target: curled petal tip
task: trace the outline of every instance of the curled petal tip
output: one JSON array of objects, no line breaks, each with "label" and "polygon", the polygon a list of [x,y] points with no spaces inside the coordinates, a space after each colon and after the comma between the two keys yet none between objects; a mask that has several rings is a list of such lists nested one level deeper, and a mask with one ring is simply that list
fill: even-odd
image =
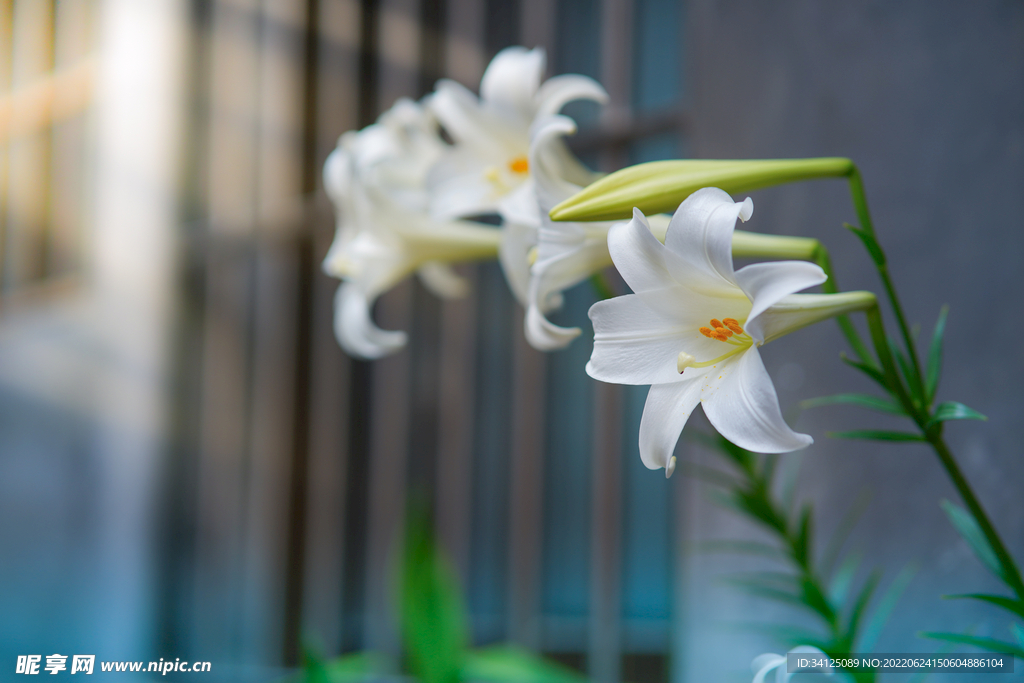
[{"label": "curled petal tip", "polygon": [[665,468],[665,473],[666,479],[670,478],[674,472],[677,462],[676,456],[672,456],[669,460]]},{"label": "curled petal tip", "polygon": [[749,220],[752,215],[753,209],[753,203],[751,198],[747,197],[741,204],[738,217],[741,221],[745,222]]}]

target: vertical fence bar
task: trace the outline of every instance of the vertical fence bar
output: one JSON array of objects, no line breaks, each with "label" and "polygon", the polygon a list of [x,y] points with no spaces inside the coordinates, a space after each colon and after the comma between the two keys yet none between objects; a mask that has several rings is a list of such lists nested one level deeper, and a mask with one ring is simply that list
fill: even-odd
[{"label": "vertical fence bar", "polygon": [[[390,600],[390,577],[396,548],[402,533],[406,491],[411,353],[407,348],[396,355],[374,362],[371,419],[365,598],[366,648],[397,655],[399,648]],[[416,96],[419,85],[418,61],[420,53],[418,20],[419,0],[379,0],[377,98],[379,110],[389,107],[400,96]],[[377,324],[386,329],[410,330],[412,320],[413,284],[407,281],[380,298],[376,313]]]},{"label": "vertical fence bar", "polygon": [[213,5],[210,35],[206,158],[207,241],[205,258],[206,284],[204,313],[198,498],[193,652],[215,651],[237,658],[242,636],[238,620],[243,600],[245,506],[247,495],[251,378],[252,291],[254,286],[254,256],[246,242],[254,232],[258,122],[254,115],[258,100],[258,7],[255,0],[220,0]]},{"label": "vertical fence bar", "polygon": [[[13,0],[0,0],[0,93],[10,93],[13,87],[12,71],[13,49]],[[4,289],[4,284],[7,280],[6,267],[6,248],[8,223],[9,165],[9,145],[3,141],[0,145],[0,294]]]},{"label": "vertical fence bar", "polygon": [[[349,452],[350,378],[351,362],[338,345],[333,333],[333,298],[339,282],[321,272],[319,265],[334,236],[333,209],[318,192],[319,201],[309,217],[314,229],[314,264],[312,314],[312,355],[310,437],[307,488],[305,567],[303,582],[302,632],[317,640],[329,656],[337,654],[342,640],[342,591],[345,561],[344,555]],[[323,163],[341,133],[357,126],[358,64],[360,8],[356,0],[318,0],[317,90],[315,128],[315,170],[318,176]]]}]

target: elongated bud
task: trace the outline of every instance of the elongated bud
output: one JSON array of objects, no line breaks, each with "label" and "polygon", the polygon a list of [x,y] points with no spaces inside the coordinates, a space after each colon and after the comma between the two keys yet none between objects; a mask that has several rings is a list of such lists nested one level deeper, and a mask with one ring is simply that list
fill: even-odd
[{"label": "elongated bud", "polygon": [[854,169],[853,163],[847,158],[816,158],[812,159],[751,160],[677,160],[650,162],[622,169],[595,182],[553,208],[549,215],[556,221],[596,221],[629,219],[635,206],[646,214],[673,212],[684,199],[697,190],[706,187],[717,187],[733,195],[766,187],[815,178],[848,176]]}]

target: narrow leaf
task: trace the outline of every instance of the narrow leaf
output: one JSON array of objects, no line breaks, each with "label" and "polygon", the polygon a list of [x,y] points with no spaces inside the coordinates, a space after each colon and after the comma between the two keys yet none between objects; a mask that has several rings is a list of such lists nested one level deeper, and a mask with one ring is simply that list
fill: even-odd
[{"label": "narrow leaf", "polygon": [[878,571],[874,571],[869,577],[862,588],[854,605],[850,614],[846,630],[846,637],[848,642],[852,643],[856,640],[861,620],[880,580],[880,575]]},{"label": "narrow leaf", "polygon": [[1018,657],[1024,658],[1024,649],[1011,643],[990,638],[970,636],[956,633],[934,632],[926,632],[919,634],[923,637],[959,644],[973,646],[990,652],[1012,654]]},{"label": "narrow leaf", "polygon": [[886,264],[886,258],[883,251],[873,235],[866,230],[852,225],[848,223],[844,223],[843,227],[855,234],[861,241],[876,265],[883,266]]},{"label": "narrow leaf", "polygon": [[880,430],[852,430],[854,431],[834,432],[828,432],[827,434],[830,438],[857,439],[886,441],[903,442],[921,442],[926,440],[922,436],[910,433]]},{"label": "narrow leaf", "polygon": [[400,612],[402,636],[412,672],[423,683],[457,683],[467,640],[464,609],[454,573],[441,556],[433,537],[431,520],[425,505],[411,504],[407,515],[401,574]]},{"label": "narrow leaf", "polygon": [[859,643],[851,643],[858,652],[873,652],[875,644],[897,603],[916,572],[916,568],[908,564],[895,578],[884,593],[865,628]]},{"label": "narrow leaf", "polygon": [[949,310],[949,306],[942,306],[930,343],[926,373],[927,377],[926,386],[927,398],[929,404],[934,400],[941,375],[943,350],[943,341],[946,321]]},{"label": "narrow leaf", "polygon": [[833,604],[839,606],[845,603],[849,589],[860,565],[861,557],[859,553],[850,553],[842,563],[829,583],[828,590],[830,599]]},{"label": "narrow leaf", "polygon": [[896,415],[905,415],[903,408],[890,399],[866,394],[854,393],[844,393],[801,401],[800,406],[805,409],[838,404],[851,405]]},{"label": "narrow leaf", "polygon": [[925,389],[917,372],[916,367],[910,360],[908,356],[895,342],[892,338],[888,338],[890,349],[898,364],[906,381],[906,383],[913,397],[919,404],[923,405],[927,402],[921,392]]},{"label": "narrow leaf", "polygon": [[971,408],[959,402],[950,401],[941,403],[937,406],[929,423],[932,424],[949,420],[955,420],[970,419],[987,421],[987,417]]},{"label": "narrow leaf", "polygon": [[973,516],[966,510],[947,500],[941,500],[941,506],[952,524],[968,544],[981,562],[995,575],[1005,581],[1001,565],[995,552],[991,547]]},{"label": "narrow leaf", "polygon": [[830,575],[837,560],[841,550],[861,515],[865,512],[870,502],[870,495],[866,492],[862,492],[840,522],[830,538],[825,548],[820,567],[821,574],[826,577]]},{"label": "narrow leaf", "polygon": [[466,654],[461,680],[482,681],[492,683],[584,683],[586,678],[574,670],[552,661],[534,655],[525,650],[511,646],[497,646],[471,651]]},{"label": "narrow leaf", "polygon": [[881,370],[873,364],[862,362],[849,358],[846,354],[841,352],[839,357],[843,362],[852,367],[859,370],[883,387],[888,387],[885,378]]},{"label": "narrow leaf", "polygon": [[1010,611],[1019,616],[1024,617],[1024,600],[996,595],[975,593],[970,594],[944,595],[943,599],[972,599],[990,603]]}]

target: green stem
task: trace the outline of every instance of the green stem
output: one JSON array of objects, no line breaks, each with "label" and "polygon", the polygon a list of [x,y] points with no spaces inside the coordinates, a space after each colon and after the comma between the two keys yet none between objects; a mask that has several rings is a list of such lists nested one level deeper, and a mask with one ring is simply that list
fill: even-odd
[{"label": "green stem", "polygon": [[934,429],[927,437],[959,494],[978,524],[999,561],[1002,568],[1003,579],[1014,591],[1020,599],[1024,601],[1024,582],[1014,561],[988,517],[959,467],[958,463],[942,437],[940,429]]},{"label": "green stem", "polygon": [[[1020,599],[1024,600],[1024,581],[1013,559],[942,437],[941,422],[937,427],[930,423],[929,407],[913,399],[901,379],[890,350],[880,310],[876,306],[866,312],[871,337],[883,369],[884,376],[896,396],[934,450],[963,501],[974,518],[1000,563],[1003,579]],[[884,260],[876,264],[902,333],[915,374],[909,381],[917,382],[920,396],[925,396],[921,382],[922,377],[916,351],[896,292]],[[849,178],[855,208],[863,227],[875,236],[859,172],[854,168]]]},{"label": "green stem", "polygon": [[[887,264],[884,260],[880,263],[875,264],[882,281],[902,335],[915,376],[907,379],[916,385],[913,393],[923,397],[924,391],[921,372],[916,350],[903,310],[888,270]],[[855,211],[863,229],[867,231],[877,241],[867,202],[866,196],[859,170],[854,165],[848,178]],[[883,253],[879,244],[879,252]]]},{"label": "green stem", "polygon": [[[862,362],[871,362],[871,357],[866,346],[861,338],[859,333],[847,315],[841,315],[836,317],[837,322],[847,341]],[[827,293],[836,293],[840,292],[832,267],[828,251],[824,245],[818,241],[811,260],[823,269],[828,278],[821,288]]]}]

